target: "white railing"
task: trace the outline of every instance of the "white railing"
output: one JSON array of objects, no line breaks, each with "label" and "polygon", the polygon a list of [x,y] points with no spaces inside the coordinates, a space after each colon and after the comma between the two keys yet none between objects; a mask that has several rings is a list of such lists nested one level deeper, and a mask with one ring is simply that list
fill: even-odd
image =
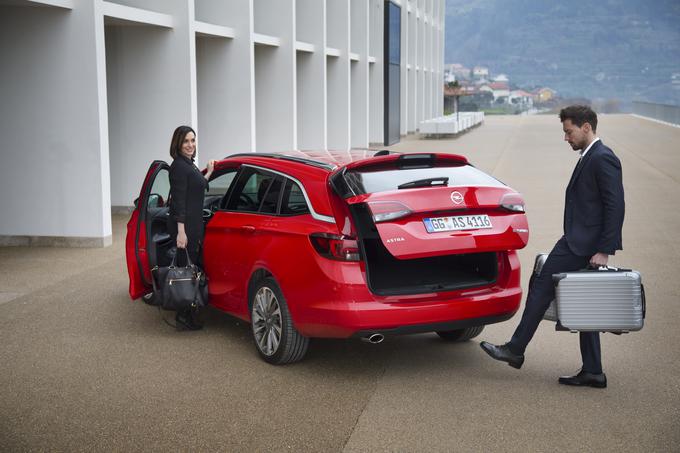
[{"label": "white railing", "polygon": [[633,114],[665,123],[673,125],[680,126],[680,106],[637,101],[633,101]]},{"label": "white railing", "polygon": [[419,130],[421,134],[433,134],[440,135],[457,134],[465,131],[479,124],[483,123],[484,119],[484,112],[459,112],[459,113],[448,115],[427,120],[421,121]]}]

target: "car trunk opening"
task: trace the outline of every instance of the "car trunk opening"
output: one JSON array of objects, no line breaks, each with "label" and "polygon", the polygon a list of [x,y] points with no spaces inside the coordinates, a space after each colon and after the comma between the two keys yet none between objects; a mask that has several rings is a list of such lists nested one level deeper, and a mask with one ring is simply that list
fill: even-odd
[{"label": "car trunk opening", "polygon": [[354,220],[366,265],[367,282],[370,290],[377,295],[399,295],[446,291],[490,285],[496,281],[498,270],[497,252],[450,254],[411,259],[398,259],[387,250],[379,234],[367,205],[363,203],[350,205],[350,211]]}]

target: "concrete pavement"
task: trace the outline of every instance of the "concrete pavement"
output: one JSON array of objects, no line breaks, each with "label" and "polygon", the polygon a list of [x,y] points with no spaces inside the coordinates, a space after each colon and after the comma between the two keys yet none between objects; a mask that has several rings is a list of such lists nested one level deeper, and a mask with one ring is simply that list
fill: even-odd
[{"label": "concrete pavement", "polygon": [[[678,351],[680,308],[679,251],[680,129],[625,115],[601,116],[598,133],[623,162],[627,207],[623,250],[614,257],[613,264],[634,267],[642,272],[648,303],[646,326],[641,332],[620,336],[602,335],[603,359],[610,386],[604,390],[571,388],[557,385],[557,377],[579,369],[578,336],[553,330],[553,323],[543,323],[529,347],[524,367],[519,371],[489,359],[477,346],[481,339],[502,343],[511,335],[520,315],[505,323],[489,326],[477,339],[463,344],[446,344],[431,334],[389,338],[381,346],[352,341],[320,340],[313,342],[306,360],[293,366],[271,367],[258,359],[246,325],[216,311],[208,312],[206,329],[199,332],[176,332],[162,322],[158,310],[128,299],[124,249],[125,218],[115,217],[113,247],[99,249],[0,248],[0,450],[67,450],[356,451],[678,451],[680,440],[680,355]],[[561,233],[564,188],[578,157],[561,138],[561,126],[556,116],[488,117],[485,124],[460,137],[443,140],[406,139],[393,148],[402,151],[441,151],[465,154],[471,162],[522,192],[526,199],[531,231],[530,243],[521,253],[525,289],[535,253],[549,250]]]}]

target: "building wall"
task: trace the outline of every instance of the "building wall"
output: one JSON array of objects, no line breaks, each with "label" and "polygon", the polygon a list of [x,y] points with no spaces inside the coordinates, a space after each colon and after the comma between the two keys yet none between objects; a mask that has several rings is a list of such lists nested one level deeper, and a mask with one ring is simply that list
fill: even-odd
[{"label": "building wall", "polygon": [[101,104],[98,94],[100,89],[97,57],[103,37],[97,32],[93,4],[87,1],[76,1],[74,10],[54,8],[0,7],[0,59],[3,63],[0,72],[0,118],[0,135],[3,139],[0,148],[0,232],[4,239],[0,243],[14,244],[17,236],[40,236],[80,238],[96,238],[85,245],[105,245],[111,242],[108,145],[100,127],[102,121],[106,121],[106,106]]},{"label": "building wall", "polygon": [[[361,147],[382,143],[384,122],[383,47],[384,0],[17,0],[0,4],[0,58],[6,63],[0,73],[2,136],[0,180],[0,244],[24,243],[27,237],[70,238],[59,242],[74,245],[108,245],[111,241],[111,207],[132,205],[151,160],[167,159],[171,132],[180,124],[192,125],[198,132],[198,164],[238,152]],[[391,0],[402,7],[401,134],[417,131],[420,121],[441,114],[444,0]]]}]

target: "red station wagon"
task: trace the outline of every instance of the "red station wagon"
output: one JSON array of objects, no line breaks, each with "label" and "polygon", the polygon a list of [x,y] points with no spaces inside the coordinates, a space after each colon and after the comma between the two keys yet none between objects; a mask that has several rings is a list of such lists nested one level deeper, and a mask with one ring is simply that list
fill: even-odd
[{"label": "red station wagon", "polygon": [[[234,155],[217,162],[205,200],[204,268],[209,280],[210,305],[251,323],[256,348],[265,361],[278,365],[303,359],[311,337],[343,338],[358,337],[377,344],[387,335],[434,332],[446,340],[465,341],[481,333],[484,325],[509,320],[518,309],[521,297],[519,261],[515,250],[525,247],[529,233],[523,198],[516,191],[469,164],[463,156],[448,154],[389,154],[372,157],[372,151],[356,150],[345,152],[297,152],[290,155],[250,153]],[[173,242],[167,232],[169,164],[155,160],[149,169],[127,229],[126,250],[131,298],[148,297],[152,289],[150,268],[169,264]]]}]

